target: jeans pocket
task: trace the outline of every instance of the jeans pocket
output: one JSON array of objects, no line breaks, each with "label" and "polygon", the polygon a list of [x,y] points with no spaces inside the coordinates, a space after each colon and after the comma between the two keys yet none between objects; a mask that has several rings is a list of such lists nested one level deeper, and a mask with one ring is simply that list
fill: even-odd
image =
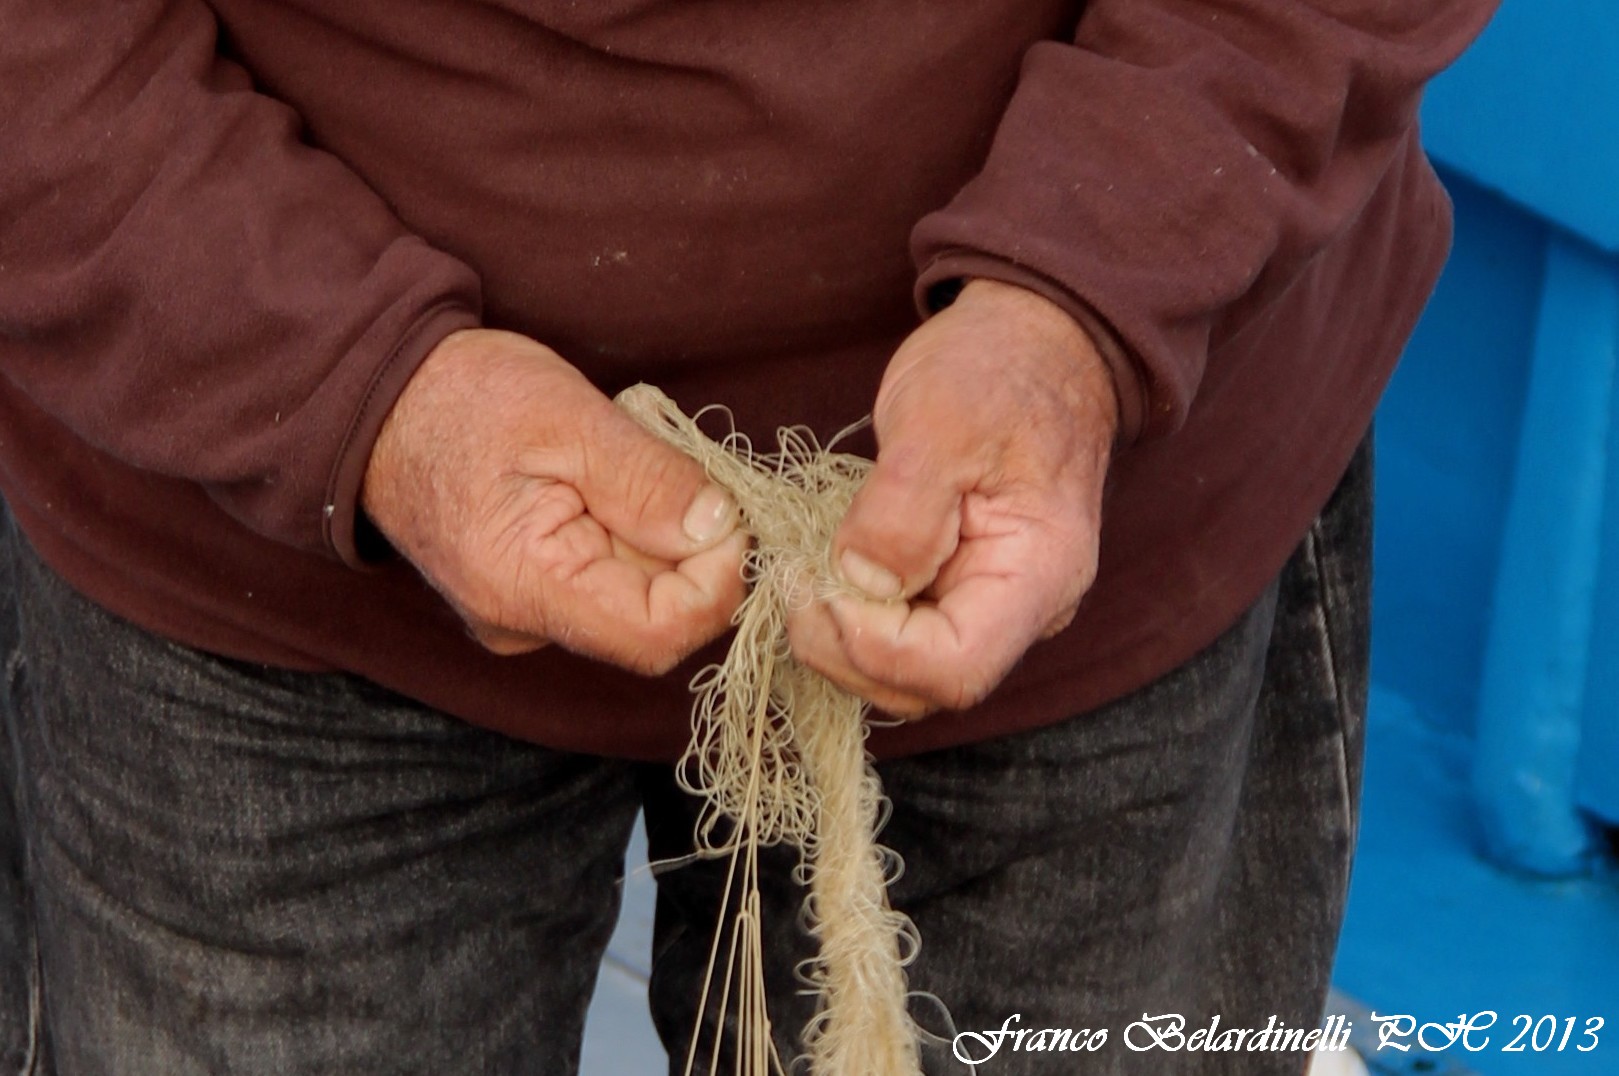
[{"label": "jeans pocket", "polygon": [[1323,688],[1331,697],[1346,827],[1353,839],[1358,833],[1358,810],[1368,691],[1370,645],[1372,514],[1372,461],[1369,440],[1351,464],[1333,498],[1311,526],[1302,548],[1305,570],[1311,586]]}]

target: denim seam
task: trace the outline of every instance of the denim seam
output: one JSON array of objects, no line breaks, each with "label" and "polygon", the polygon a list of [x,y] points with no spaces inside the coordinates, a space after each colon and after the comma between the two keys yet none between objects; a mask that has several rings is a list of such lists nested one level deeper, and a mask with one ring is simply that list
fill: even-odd
[{"label": "denim seam", "polygon": [[1341,664],[1333,622],[1333,608],[1330,599],[1331,586],[1326,576],[1326,564],[1320,553],[1320,519],[1311,525],[1306,537],[1307,555],[1313,571],[1317,593],[1316,609],[1319,619],[1327,672],[1334,698],[1336,720],[1335,741],[1337,748],[1336,762],[1342,801],[1343,820],[1352,849],[1357,838],[1348,771],[1348,746],[1346,738],[1348,703],[1340,670]]},{"label": "denim seam", "polygon": [[27,903],[29,921],[33,928],[32,947],[32,963],[28,995],[28,1041],[20,1076],[45,1076],[40,1066],[42,1052],[40,1048],[44,1015],[43,988],[43,963],[38,938],[37,910],[30,894],[25,896]]}]

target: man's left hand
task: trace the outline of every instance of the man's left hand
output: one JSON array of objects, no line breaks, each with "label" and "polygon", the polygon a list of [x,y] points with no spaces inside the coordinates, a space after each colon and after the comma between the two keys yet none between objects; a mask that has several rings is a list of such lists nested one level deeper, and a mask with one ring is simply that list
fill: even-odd
[{"label": "man's left hand", "polygon": [[1118,421],[1117,400],[1109,370],[1088,334],[1063,309],[1027,289],[981,279],[967,284],[955,303],[925,323],[895,352],[873,408],[879,458],[834,539],[833,557],[844,580],[862,594],[819,600],[793,614],[789,631],[795,654],[810,666],[894,716],[914,718],[940,708],[962,709],[984,699],[1033,643],[1068,626],[1096,573],[1103,484]]}]

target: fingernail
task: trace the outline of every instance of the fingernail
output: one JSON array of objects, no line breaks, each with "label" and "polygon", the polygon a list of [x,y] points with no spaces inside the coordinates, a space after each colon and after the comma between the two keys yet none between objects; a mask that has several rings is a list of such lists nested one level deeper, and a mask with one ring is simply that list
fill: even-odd
[{"label": "fingernail", "polygon": [[707,485],[694,498],[683,520],[683,530],[691,541],[701,544],[709,543],[729,532],[733,528],[735,517],[735,504],[727,493],[715,485]]},{"label": "fingernail", "polygon": [[899,597],[904,589],[901,579],[893,573],[852,550],[845,550],[840,558],[839,567],[844,580],[872,598],[887,600]]}]

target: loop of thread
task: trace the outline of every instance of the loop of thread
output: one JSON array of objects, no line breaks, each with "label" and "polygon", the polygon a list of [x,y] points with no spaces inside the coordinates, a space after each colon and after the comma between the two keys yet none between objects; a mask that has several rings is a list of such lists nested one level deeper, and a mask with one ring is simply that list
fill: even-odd
[{"label": "loop of thread", "polygon": [[[886,880],[899,874],[898,856],[875,842],[888,806],[866,750],[866,703],[794,660],[787,642],[787,614],[797,604],[841,592],[828,560],[833,533],[870,468],[870,461],[823,447],[805,430],[782,429],[776,454],[756,454],[746,438],[734,432],[716,443],[658,389],[640,384],[620,393],[616,402],[653,433],[701,463],[711,480],[737,499],[743,525],[755,540],[743,567],[749,591],[735,617],[736,635],[723,663],[706,668],[694,679],[693,738],[677,770],[683,789],[703,800],[694,837],[700,853],[732,860],[685,1071],[693,1075],[710,991],[720,991],[713,1028],[735,1027],[733,1072],[753,1076],[783,1073],[765,1006],[757,864],[758,847],[784,842],[798,849],[809,890],[802,919],[818,945],[818,955],[798,973],[817,996],[816,1012],[803,1034],[808,1069],[815,1076],[920,1076],[917,1029],[906,1010],[905,968],[921,944],[911,920],[888,904]],[[715,1041],[710,1073],[723,1052]]]}]

